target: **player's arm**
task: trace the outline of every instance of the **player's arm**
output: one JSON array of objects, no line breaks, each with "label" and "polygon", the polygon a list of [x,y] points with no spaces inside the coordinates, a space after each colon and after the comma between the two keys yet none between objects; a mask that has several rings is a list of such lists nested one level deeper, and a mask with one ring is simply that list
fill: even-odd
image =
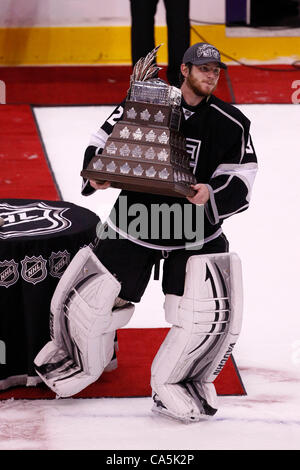
[{"label": "player's arm", "polygon": [[[90,140],[89,144],[85,151],[83,163],[83,169],[86,169],[88,165],[94,156],[102,153],[103,149],[108,138],[111,134],[113,130],[115,124],[122,118],[124,110],[124,101],[119,106],[118,105],[107,119],[101,126],[98,131],[92,134]],[[100,184],[93,181],[93,182],[83,177],[81,192],[82,195],[87,196],[94,193],[98,189],[105,189],[110,186],[110,182],[104,182],[104,184]]]},{"label": "player's arm", "polygon": [[211,223],[215,224],[235,214],[246,210],[249,206],[252,188],[257,170],[257,160],[249,129],[241,129],[241,133],[240,138],[236,141],[228,152],[223,161],[215,170],[207,186],[209,193],[209,198],[205,206],[206,213]]}]

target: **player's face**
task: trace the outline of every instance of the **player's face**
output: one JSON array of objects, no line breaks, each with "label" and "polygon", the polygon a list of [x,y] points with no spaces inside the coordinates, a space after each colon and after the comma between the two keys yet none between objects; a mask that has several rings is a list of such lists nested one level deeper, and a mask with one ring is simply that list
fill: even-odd
[{"label": "player's face", "polygon": [[186,77],[186,85],[198,96],[207,96],[211,94],[215,89],[217,85],[220,74],[220,67],[215,63],[209,63],[202,65],[193,65],[190,71]]}]

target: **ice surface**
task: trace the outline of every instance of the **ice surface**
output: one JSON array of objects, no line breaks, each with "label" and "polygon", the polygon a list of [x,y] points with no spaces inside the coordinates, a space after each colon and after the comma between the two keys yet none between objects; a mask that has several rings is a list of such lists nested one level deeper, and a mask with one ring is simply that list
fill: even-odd
[{"label": "ice surface", "polygon": [[241,397],[219,397],[220,409],[214,417],[197,423],[185,424],[151,413],[151,398],[124,398],[37,400],[12,400],[0,402],[0,449],[33,449],[47,450],[74,449],[113,450],[136,449],[151,450],[166,449],[170,450],[191,449],[201,450],[276,449],[286,450],[291,449],[299,449],[300,427],[299,404],[299,381],[293,375],[277,370],[250,367],[240,369],[249,395]]},{"label": "ice surface", "polygon": [[[247,393],[245,397],[219,397],[219,412],[210,420],[187,425],[151,414],[151,398],[93,399],[68,399],[36,401],[12,400],[0,402],[0,449],[212,449],[300,449],[300,316],[298,300],[299,284],[299,176],[300,172],[299,141],[300,107],[296,105],[240,105],[239,108],[252,120],[252,135],[259,162],[259,172],[254,187],[251,209],[224,222],[224,231],[229,239],[231,251],[236,251],[242,259],[244,283],[245,310],[242,332],[234,353]],[[72,107],[38,107],[35,111],[50,162],[64,199],[94,210],[104,221],[119,191],[114,189],[99,192],[87,198],[80,195],[82,157],[91,133],[96,130],[112,109],[108,106]],[[155,327],[168,326],[163,317],[163,298],[159,281],[151,282],[128,327]]]}]

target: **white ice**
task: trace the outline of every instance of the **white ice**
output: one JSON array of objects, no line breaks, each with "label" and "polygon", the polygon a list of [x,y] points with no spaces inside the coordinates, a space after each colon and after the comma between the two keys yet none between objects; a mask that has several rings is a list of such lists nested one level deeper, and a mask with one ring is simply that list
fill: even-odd
[{"label": "white ice", "polygon": [[[241,397],[219,397],[219,412],[210,420],[187,425],[151,414],[151,398],[31,400],[10,400],[0,402],[0,449],[200,449],[300,449],[300,315],[298,302],[299,284],[299,176],[300,172],[299,143],[300,106],[287,105],[245,105],[237,106],[252,120],[252,135],[259,162],[259,172],[254,186],[251,209],[224,221],[224,231],[230,241],[230,250],[238,253],[242,260],[244,283],[244,316],[243,327],[234,355],[248,395]],[[64,200],[89,208],[105,219],[119,191],[112,188],[87,197],[80,196],[82,155],[91,135],[113,109],[108,106],[73,107],[39,107],[34,110],[54,174]],[[164,320],[160,282],[152,280],[128,327],[140,328],[170,326]]]}]

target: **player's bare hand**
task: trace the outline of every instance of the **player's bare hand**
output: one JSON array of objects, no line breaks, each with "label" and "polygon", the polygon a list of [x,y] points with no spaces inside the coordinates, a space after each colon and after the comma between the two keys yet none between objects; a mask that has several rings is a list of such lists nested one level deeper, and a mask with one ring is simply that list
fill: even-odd
[{"label": "player's bare hand", "polygon": [[191,188],[195,190],[196,194],[195,195],[191,197],[187,197],[187,198],[191,203],[198,204],[204,204],[209,200],[210,196],[208,187],[204,184],[201,183],[197,183],[199,184],[191,185]]},{"label": "player's bare hand", "polygon": [[94,189],[98,190],[98,189],[102,190],[106,189],[111,186],[111,183],[109,181],[105,181],[102,183],[97,182],[93,180],[90,180],[90,184]]}]

